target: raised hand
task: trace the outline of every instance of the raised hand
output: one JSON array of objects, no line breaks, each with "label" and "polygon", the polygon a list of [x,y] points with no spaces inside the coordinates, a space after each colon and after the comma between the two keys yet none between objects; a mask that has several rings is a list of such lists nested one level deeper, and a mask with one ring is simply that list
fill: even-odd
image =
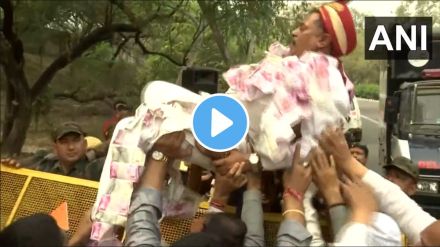
[{"label": "raised hand", "polygon": [[342,190],[344,198],[347,203],[352,209],[352,213],[351,220],[357,222],[365,224],[369,224],[373,213],[378,210],[378,207],[376,199],[373,194],[372,189],[367,185],[363,183],[360,179],[356,178],[352,180],[346,178],[342,184]]},{"label": "raised hand", "polygon": [[298,144],[295,150],[293,159],[292,164],[290,168],[285,171],[283,178],[283,182],[284,188],[291,188],[295,190],[300,193],[304,194],[310,184],[312,179],[311,175],[312,171],[310,167],[307,163],[300,163],[300,145]]},{"label": "raised hand", "polygon": [[17,160],[10,158],[5,158],[0,160],[1,164],[8,166],[8,167],[19,168],[21,167],[21,165]]},{"label": "raised hand", "polygon": [[213,161],[214,166],[216,167],[216,171],[220,174],[223,175],[227,174],[232,167],[237,163],[244,163],[243,168],[242,168],[244,173],[250,169],[250,165],[248,161],[249,157],[249,154],[246,154],[241,152],[237,150],[233,150],[229,152],[229,153],[226,157],[216,160]]},{"label": "raised hand", "polygon": [[301,224],[305,225],[304,208],[303,201],[305,193],[310,184],[312,179],[311,174],[312,172],[310,166],[306,163],[300,163],[300,147],[299,143],[296,147],[291,167],[285,171],[283,178],[283,185],[285,190],[283,197],[283,217],[300,222]]},{"label": "raised hand", "polygon": [[221,159],[222,158],[226,157],[229,152],[217,152],[211,151],[207,149],[200,144],[196,141],[195,142],[195,147],[203,154],[209,157],[213,160]]},{"label": "raised hand", "polygon": [[334,159],[335,163],[337,169],[345,174],[350,177],[356,177],[361,178],[369,170],[352,156],[347,143],[342,129],[333,126],[325,129],[322,133],[319,138],[319,142],[320,146],[328,155],[332,155]]},{"label": "raised hand", "polygon": [[336,167],[335,162],[332,156],[328,157],[320,147],[314,149],[312,154],[310,163],[311,163],[313,173],[313,177],[312,179],[324,197],[328,206],[344,202],[340,190],[340,182],[337,175]]},{"label": "raised hand", "polygon": [[213,199],[218,200],[225,204],[227,201],[231,193],[245,185],[247,181],[247,177],[243,173],[243,168],[245,164],[244,162],[236,162],[228,172],[224,175],[217,173],[215,177],[214,192]]},{"label": "raised hand", "polygon": [[319,142],[320,146],[328,155],[332,155],[336,164],[342,166],[349,165],[353,157],[352,156],[345,138],[345,136],[341,129],[336,127],[329,127],[323,131],[320,137]]},{"label": "raised hand", "polygon": [[166,134],[160,137],[155,143],[152,148],[152,150],[160,151],[161,152],[168,157],[174,159],[182,159],[187,157],[191,155],[192,153],[192,148],[190,147],[185,148],[187,149],[182,149],[182,143],[183,143],[185,139],[185,135],[184,131],[176,131],[178,132],[174,132]]}]

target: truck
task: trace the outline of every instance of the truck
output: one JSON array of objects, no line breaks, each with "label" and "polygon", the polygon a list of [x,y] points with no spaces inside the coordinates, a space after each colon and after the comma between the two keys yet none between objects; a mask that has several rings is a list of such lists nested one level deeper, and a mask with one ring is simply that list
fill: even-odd
[{"label": "truck", "polygon": [[356,142],[358,143],[362,141],[362,123],[360,110],[358,102],[356,97],[353,97],[353,99],[351,103],[349,116],[347,117],[348,125],[348,132],[347,132],[350,142]]},{"label": "truck", "polygon": [[431,43],[432,51],[430,58],[413,60],[408,50],[408,60],[399,60],[390,58],[381,65],[380,79],[379,111],[384,120],[379,122],[379,161],[382,166],[389,164],[396,156],[403,156],[412,160],[419,169],[420,174],[416,193],[413,199],[426,211],[436,218],[440,218],[440,98],[440,30],[434,29]]}]

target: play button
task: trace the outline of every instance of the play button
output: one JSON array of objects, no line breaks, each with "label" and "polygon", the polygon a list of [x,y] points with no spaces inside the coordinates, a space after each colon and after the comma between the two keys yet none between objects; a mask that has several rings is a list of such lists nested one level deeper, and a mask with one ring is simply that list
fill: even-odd
[{"label": "play button", "polygon": [[233,125],[233,121],[228,118],[216,109],[214,107],[211,112],[211,137],[215,137],[216,136]]},{"label": "play button", "polygon": [[200,144],[207,149],[214,151],[221,152],[230,150],[238,146],[244,139],[248,131],[249,125],[247,112],[241,103],[233,98],[225,94],[215,94],[207,98],[197,105],[193,113],[192,126],[193,135]]}]

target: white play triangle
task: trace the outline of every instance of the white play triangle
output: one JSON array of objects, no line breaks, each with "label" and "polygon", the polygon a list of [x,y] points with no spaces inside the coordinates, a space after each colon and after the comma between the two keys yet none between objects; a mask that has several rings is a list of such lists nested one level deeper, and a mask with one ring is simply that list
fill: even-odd
[{"label": "white play triangle", "polygon": [[221,133],[233,125],[233,121],[214,108],[212,108],[211,113],[211,137],[214,137]]}]

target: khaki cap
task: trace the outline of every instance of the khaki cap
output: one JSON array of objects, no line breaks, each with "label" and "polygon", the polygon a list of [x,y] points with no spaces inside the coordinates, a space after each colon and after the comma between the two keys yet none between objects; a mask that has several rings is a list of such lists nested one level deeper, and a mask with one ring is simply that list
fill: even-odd
[{"label": "khaki cap", "polygon": [[384,166],[384,168],[395,167],[403,171],[409,175],[416,180],[418,180],[419,174],[419,170],[416,164],[415,164],[409,159],[402,156],[400,156],[393,159],[391,164]]},{"label": "khaki cap", "polygon": [[79,125],[80,124],[78,124],[74,122],[64,122],[55,129],[54,130],[52,133],[53,142],[54,141],[61,139],[60,138],[69,133],[76,133],[82,135],[87,135],[85,133]]}]

